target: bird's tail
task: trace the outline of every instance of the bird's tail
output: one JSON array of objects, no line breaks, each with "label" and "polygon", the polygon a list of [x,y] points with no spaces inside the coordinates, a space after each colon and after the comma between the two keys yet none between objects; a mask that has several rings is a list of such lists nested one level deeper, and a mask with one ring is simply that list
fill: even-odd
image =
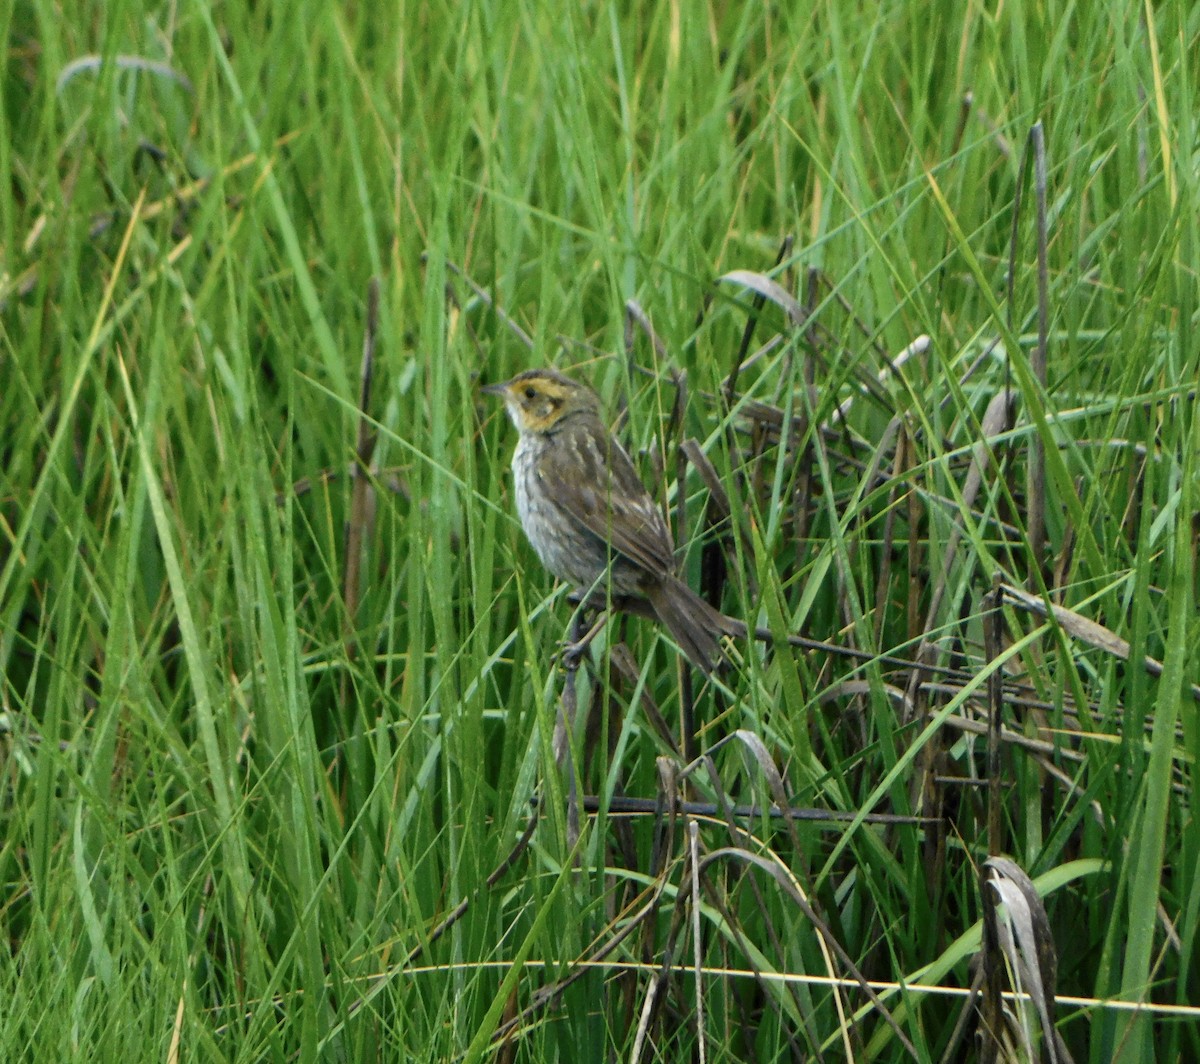
[{"label": "bird's tail", "polygon": [[745,635],[745,626],[725,616],[696,594],[681,580],[671,577],[660,582],[656,581],[647,591],[647,597],[657,617],[666,627],[690,661],[706,674],[711,673],[724,656],[720,640],[721,635]]}]

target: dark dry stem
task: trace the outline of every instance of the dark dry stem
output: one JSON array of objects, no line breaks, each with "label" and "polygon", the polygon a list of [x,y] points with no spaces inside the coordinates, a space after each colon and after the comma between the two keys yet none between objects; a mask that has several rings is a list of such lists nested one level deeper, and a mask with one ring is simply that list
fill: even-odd
[{"label": "dark dry stem", "polygon": [[[805,807],[771,805],[766,807],[741,803],[727,807],[713,803],[689,801],[679,801],[678,812],[700,819],[718,819],[726,813],[740,819],[786,819],[835,827],[861,819],[863,823],[888,824],[928,825],[932,822],[926,817],[877,813],[861,814],[847,810],[833,810]],[[606,800],[598,796],[590,795],[582,797],[582,809],[589,814],[598,814],[602,809],[607,816],[638,816],[659,815],[660,807],[658,800],[623,796],[614,796]]]}]

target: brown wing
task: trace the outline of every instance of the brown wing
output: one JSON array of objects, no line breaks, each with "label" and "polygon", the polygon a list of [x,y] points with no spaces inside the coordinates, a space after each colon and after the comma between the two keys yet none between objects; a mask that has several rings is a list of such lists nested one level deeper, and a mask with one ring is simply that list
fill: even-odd
[{"label": "brown wing", "polygon": [[640,480],[629,457],[596,417],[574,418],[555,435],[556,446],[547,447],[539,458],[537,473],[547,487],[547,493],[571,517],[591,533],[610,543],[615,551],[654,576],[661,577],[675,573],[673,542],[661,512]]}]

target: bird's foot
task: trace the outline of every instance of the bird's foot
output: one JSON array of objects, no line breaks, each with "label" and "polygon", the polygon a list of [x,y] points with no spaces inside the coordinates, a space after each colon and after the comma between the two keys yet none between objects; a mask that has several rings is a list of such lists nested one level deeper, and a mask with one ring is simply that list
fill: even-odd
[{"label": "bird's foot", "polygon": [[603,628],[607,618],[605,612],[601,611],[593,624],[585,628],[588,610],[578,612],[572,624],[567,641],[562,645],[561,660],[565,669],[570,672],[576,671],[588,651],[592,642]]}]

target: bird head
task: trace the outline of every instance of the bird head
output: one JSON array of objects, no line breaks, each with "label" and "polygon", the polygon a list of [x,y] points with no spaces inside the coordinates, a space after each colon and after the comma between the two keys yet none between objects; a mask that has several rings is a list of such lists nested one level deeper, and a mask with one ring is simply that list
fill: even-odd
[{"label": "bird head", "polygon": [[482,388],[483,393],[500,396],[505,402],[511,419],[520,432],[549,433],[566,417],[581,412],[599,413],[599,399],[589,387],[555,371],[546,369],[535,369],[526,371],[507,381]]}]

